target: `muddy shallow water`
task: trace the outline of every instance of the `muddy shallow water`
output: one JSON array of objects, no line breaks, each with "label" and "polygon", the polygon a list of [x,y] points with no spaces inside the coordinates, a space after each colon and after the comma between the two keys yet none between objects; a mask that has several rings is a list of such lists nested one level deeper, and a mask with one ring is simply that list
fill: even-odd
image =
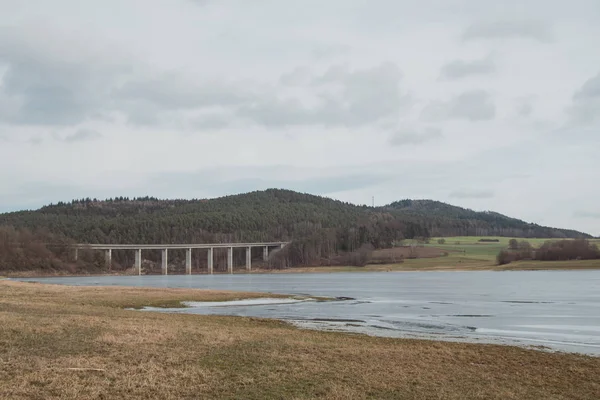
[{"label": "muddy shallow water", "polygon": [[182,288],[202,288],[331,297],[349,297],[353,299],[328,302],[306,301],[295,302],[271,300],[227,303],[191,304],[188,308],[159,311],[265,317],[283,319],[302,327],[357,332],[380,336],[428,338],[432,339],[514,344],[525,346],[544,346],[551,349],[600,355],[600,271],[479,271],[475,272],[413,272],[391,273],[275,274],[166,276],[156,276],[40,278],[20,279],[48,283],[76,285],[111,285]]}]

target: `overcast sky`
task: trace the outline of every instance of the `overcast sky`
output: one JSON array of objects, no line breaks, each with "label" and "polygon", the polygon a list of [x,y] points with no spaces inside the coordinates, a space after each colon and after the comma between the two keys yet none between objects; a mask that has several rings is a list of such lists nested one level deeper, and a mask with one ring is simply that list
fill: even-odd
[{"label": "overcast sky", "polygon": [[276,187],[324,195],[359,204],[383,204],[406,198],[430,198],[478,210],[492,210],[540,224],[578,229],[600,236],[600,2],[596,0],[362,0],[307,0],[295,2],[276,0],[182,0],[24,1],[0,0],[0,211],[24,209],[73,198],[153,195],[162,198],[203,198]]}]

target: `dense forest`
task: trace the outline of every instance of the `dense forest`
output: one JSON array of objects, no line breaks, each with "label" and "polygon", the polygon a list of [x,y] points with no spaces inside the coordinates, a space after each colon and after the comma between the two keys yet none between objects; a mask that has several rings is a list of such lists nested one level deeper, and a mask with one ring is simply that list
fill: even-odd
[{"label": "dense forest", "polygon": [[[403,200],[381,207],[359,206],[323,197],[276,189],[265,190],[207,200],[161,200],[150,197],[129,199],[123,197],[105,200],[83,199],[45,206],[38,210],[0,214],[0,226],[9,227],[13,237],[21,235],[35,237],[50,235],[48,242],[60,237],[62,241],[70,240],[81,243],[198,243],[288,241],[292,242],[276,259],[278,266],[317,265],[330,263],[332,259],[341,255],[355,255],[367,248],[389,248],[402,239],[415,237],[485,235],[516,237],[571,238],[586,238],[590,236],[576,231],[539,226],[493,212],[478,212],[431,200]],[[126,255],[121,257],[124,265],[130,262]]]}]

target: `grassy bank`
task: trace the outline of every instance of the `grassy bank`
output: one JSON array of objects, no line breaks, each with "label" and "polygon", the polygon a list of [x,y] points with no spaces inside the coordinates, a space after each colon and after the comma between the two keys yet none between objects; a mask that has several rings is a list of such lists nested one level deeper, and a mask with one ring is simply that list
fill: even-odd
[{"label": "grassy bank", "polygon": [[105,287],[85,288],[0,281],[0,398],[16,399],[147,398],[174,399],[187,398],[302,399],[315,398],[348,399],[354,398],[405,399],[441,398],[448,399],[596,399],[600,389],[600,358],[566,354],[554,354],[505,346],[375,338],[357,335],[298,330],[281,322],[249,318],[166,314],[128,311],[122,307],[146,305],[171,305],[182,300],[221,300],[265,295],[210,291]]},{"label": "grassy bank", "polygon": [[[479,242],[481,238],[490,239],[490,237],[468,236],[460,237],[431,238],[429,244],[419,244],[426,249],[434,249],[443,251],[446,255],[441,257],[407,258],[401,263],[396,263],[373,265],[368,265],[364,267],[340,266],[332,267],[306,267],[274,272],[366,272],[389,271],[448,271],[493,270],[501,271],[506,270],[567,270],[600,269],[600,260],[548,261],[540,261],[532,260],[513,262],[506,265],[497,265],[496,257],[500,251],[508,246],[510,238],[494,237],[499,242]],[[549,239],[537,239],[515,238],[519,241],[526,240],[534,247],[539,247]],[[589,241],[600,246],[600,240],[594,239]],[[412,241],[406,240],[404,245],[410,245]],[[445,243],[438,243],[438,239],[443,239]],[[414,241],[413,245],[418,245]]]},{"label": "grassy bank", "polygon": [[506,271],[529,270],[595,270],[600,269],[600,260],[553,261],[544,262],[538,261],[521,261],[515,262],[505,265],[496,265],[494,262],[482,260],[469,260],[451,257],[449,258],[442,257],[438,258],[406,260],[405,262],[397,264],[369,265],[362,267],[349,266],[317,267],[304,267],[282,270],[268,270],[254,271],[258,273],[325,273],[348,272],[407,272],[430,271]]},{"label": "grassy bank", "polygon": [[[392,271],[462,271],[493,270],[497,271],[512,270],[567,270],[600,269],[600,260],[548,261],[540,261],[532,260],[513,262],[506,265],[497,265],[496,257],[500,251],[508,247],[510,238],[502,237],[461,236],[459,237],[431,238],[428,244],[419,244],[415,241],[405,240],[403,244],[407,246],[414,244],[418,249],[435,250],[446,255],[439,257],[428,256],[417,258],[406,258],[400,263],[378,264],[367,265],[363,267],[341,266],[303,267],[281,270],[258,270],[254,272],[269,272],[296,273],[307,272],[311,273],[328,272],[369,272]],[[550,239],[530,238],[515,238],[519,241],[523,240],[527,241],[534,247],[539,247]],[[483,239],[498,239],[498,242],[479,242]],[[589,241],[600,246],[600,239],[593,239]],[[445,243],[438,243],[438,239],[443,239]]]}]

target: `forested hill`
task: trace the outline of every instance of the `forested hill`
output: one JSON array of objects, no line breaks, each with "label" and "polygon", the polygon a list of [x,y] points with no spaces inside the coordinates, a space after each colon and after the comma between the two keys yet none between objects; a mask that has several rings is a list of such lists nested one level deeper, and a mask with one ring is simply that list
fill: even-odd
[{"label": "forested hill", "polygon": [[149,197],[132,199],[120,198],[106,200],[86,199],[46,206],[38,210],[0,214],[0,224],[33,230],[42,228],[56,234],[61,234],[78,242],[97,243],[175,243],[239,241],[298,240],[309,238],[323,240],[326,236],[339,250],[352,250],[367,242],[376,247],[386,247],[396,240],[415,237],[481,235],[560,238],[590,237],[582,232],[540,226],[492,212],[478,212],[431,200],[403,200],[381,207],[358,206],[322,197],[285,190],[270,189],[265,191],[259,191],[207,200],[161,200]]}]

